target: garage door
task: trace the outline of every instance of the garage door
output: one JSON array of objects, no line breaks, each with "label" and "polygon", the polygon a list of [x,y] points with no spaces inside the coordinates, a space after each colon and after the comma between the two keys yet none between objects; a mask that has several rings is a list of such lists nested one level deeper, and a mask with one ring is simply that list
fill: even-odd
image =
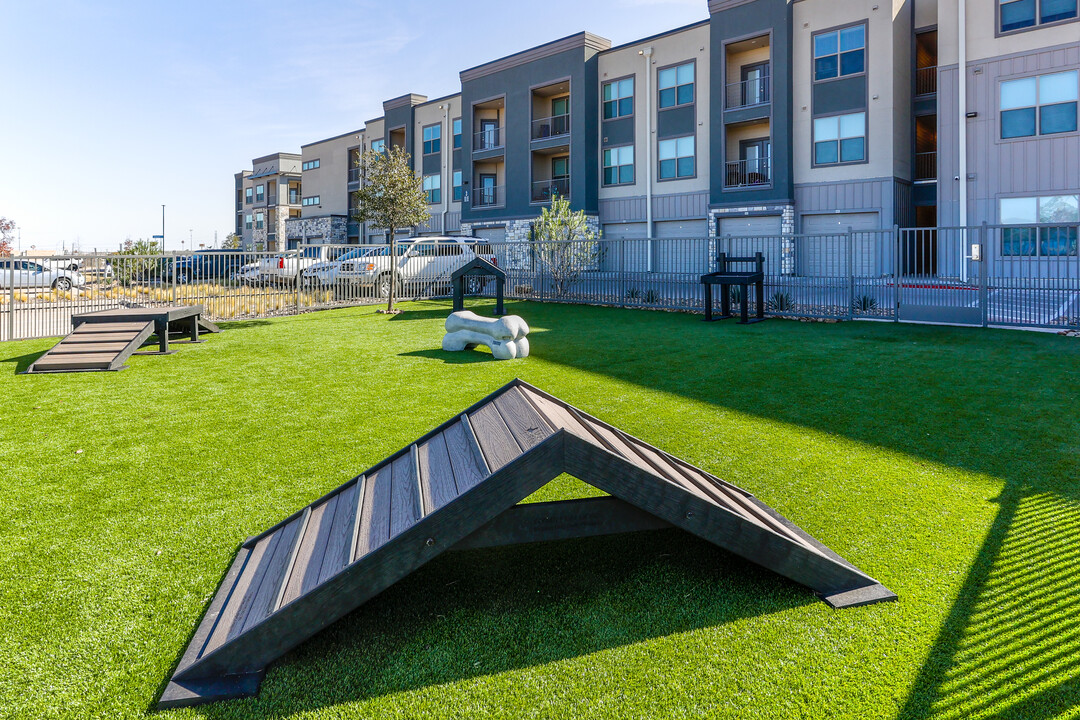
[{"label": "garage door", "polygon": [[667,221],[655,223],[653,255],[655,269],[659,272],[691,274],[700,275],[709,271],[711,264],[709,256],[708,220]]},{"label": "garage door", "polygon": [[489,227],[475,228],[473,231],[473,236],[487,240],[491,242],[497,242],[501,243],[506,241],[506,229],[504,225],[497,227]]},{"label": "garage door", "polygon": [[782,249],[782,220],[780,216],[722,218],[719,222],[718,229],[721,237],[730,235],[731,238],[720,240],[718,251],[741,257],[750,257],[761,251],[765,258],[765,274],[791,273],[792,268],[783,269],[781,265]]},{"label": "garage door", "polygon": [[648,242],[643,239],[647,237],[646,223],[609,223],[602,226],[604,252],[602,260],[602,269],[611,272],[645,272],[648,268]]},{"label": "garage door", "polygon": [[849,227],[853,232],[851,254],[855,276],[876,276],[882,274],[878,263],[881,255],[879,244],[884,240],[878,233],[867,232],[881,228],[878,213],[847,213],[845,214],[807,215],[802,217],[802,234],[809,236],[821,236],[801,238],[798,251],[801,274],[813,277],[846,277],[849,272],[848,248],[846,234]]}]

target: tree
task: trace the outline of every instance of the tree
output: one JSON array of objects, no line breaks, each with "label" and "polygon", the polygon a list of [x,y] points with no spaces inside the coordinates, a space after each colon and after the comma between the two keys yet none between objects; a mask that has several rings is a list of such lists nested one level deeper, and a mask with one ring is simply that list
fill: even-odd
[{"label": "tree", "polygon": [[242,249],[242,237],[234,232],[227,235],[222,244],[222,249],[231,250],[237,250]]},{"label": "tree", "polygon": [[0,217],[0,257],[8,257],[13,255],[13,249],[11,241],[11,237],[16,227],[15,222],[4,217]]},{"label": "tree", "polygon": [[141,281],[145,281],[160,275],[165,261],[159,256],[160,248],[156,241],[143,239],[133,240],[129,237],[124,242],[120,251],[114,254],[117,258],[114,267],[114,276],[120,284],[127,286]]},{"label": "tree", "polygon": [[571,212],[569,199],[554,195],[550,208],[543,208],[539,219],[534,223],[532,240],[535,257],[552,279],[554,293],[561,296],[566,293],[584,270],[597,268],[604,252],[598,241],[600,235],[590,228],[584,211]]},{"label": "tree", "polygon": [[365,151],[359,160],[358,166],[364,179],[361,187],[355,194],[355,208],[354,219],[360,222],[369,222],[380,228],[384,228],[389,232],[391,256],[391,273],[387,280],[389,284],[386,314],[394,314],[395,291],[398,282],[397,271],[396,235],[398,229],[412,227],[426,222],[430,219],[422,179],[416,175],[410,165],[410,156],[402,147],[393,147],[387,152]]}]

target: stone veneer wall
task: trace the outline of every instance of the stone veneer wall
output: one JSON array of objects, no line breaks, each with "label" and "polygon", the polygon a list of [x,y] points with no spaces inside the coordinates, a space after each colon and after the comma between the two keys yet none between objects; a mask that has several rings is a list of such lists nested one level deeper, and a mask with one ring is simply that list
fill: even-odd
[{"label": "stone veneer wall", "polygon": [[[493,222],[461,223],[461,236],[472,236],[474,231],[486,228],[494,228],[505,227],[507,244],[504,251],[505,257],[500,257],[500,262],[504,262],[507,269],[516,270],[532,270],[532,257],[529,243],[532,238],[532,228],[535,218],[530,218]],[[588,228],[598,237],[600,233],[599,216],[589,215],[586,218]]]},{"label": "stone veneer wall", "polygon": [[347,242],[348,236],[348,219],[344,216],[329,216],[313,218],[298,218],[288,220],[286,226],[286,237],[290,240],[302,240],[306,238],[318,238],[321,243],[328,244],[343,244]]}]

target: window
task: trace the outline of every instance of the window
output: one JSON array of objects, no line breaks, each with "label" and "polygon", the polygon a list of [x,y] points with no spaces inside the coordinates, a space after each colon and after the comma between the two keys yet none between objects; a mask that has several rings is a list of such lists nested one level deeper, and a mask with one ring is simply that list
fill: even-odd
[{"label": "window", "polygon": [[634,77],[603,84],[603,119],[608,120],[632,115],[634,111]]},{"label": "window", "polygon": [[371,152],[381,153],[385,152],[385,139],[379,139],[371,142]]},{"label": "window", "polygon": [[662,140],[658,142],[659,174],[659,180],[693,177],[696,171],[695,164],[695,136],[688,136],[680,138]]},{"label": "window", "polygon": [[863,73],[865,68],[866,25],[859,25],[815,35],[813,43],[814,49],[814,80],[819,81]]},{"label": "window", "polygon": [[693,62],[676,67],[660,70],[658,74],[659,100],[659,108],[663,109],[693,103],[694,99],[694,90],[695,68]]},{"label": "window", "polygon": [[463,197],[463,176],[461,170],[454,170],[452,179],[453,183],[452,193],[453,201],[458,202],[462,201]]},{"label": "window", "polygon": [[265,217],[263,212],[257,212],[255,215],[255,221],[256,219],[255,225],[256,229],[264,229],[264,217]]},{"label": "window", "polygon": [[1077,106],[1080,76],[1080,72],[1072,71],[1002,82],[1000,86],[1001,133],[1003,139],[1077,131]]},{"label": "window", "polygon": [[301,202],[302,206],[314,206],[321,205],[321,196],[311,196],[309,197],[304,197]]},{"label": "window", "polygon": [[250,230],[252,229],[253,215],[249,213],[245,215],[244,224],[245,229]]},{"label": "window", "polygon": [[855,113],[844,115],[814,119],[814,165],[822,165],[862,162],[866,160],[866,113]]},{"label": "window", "polygon": [[256,193],[256,201],[259,202],[263,201],[264,197],[264,185],[259,185],[255,187]]},{"label": "window", "polygon": [[302,165],[302,171],[306,171],[320,168],[320,159],[315,159],[315,160],[303,162]]},{"label": "window", "polygon": [[441,174],[423,176],[423,188],[427,197],[428,204],[439,204],[441,201]]},{"label": "window", "polygon": [[1005,33],[1032,27],[1038,25],[1058,22],[1078,18],[1078,5],[1077,0],[999,0],[1000,32]]},{"label": "window", "polygon": [[423,127],[423,155],[438,154],[441,150],[441,125],[437,124]]},{"label": "window", "polygon": [[453,149],[462,149],[462,118],[457,118],[452,121]]},{"label": "window", "polygon": [[253,188],[249,187],[245,189],[245,204],[252,204],[253,200]]},{"label": "window", "polygon": [[604,168],[603,181],[605,185],[633,184],[635,180],[634,171],[634,146],[623,146],[604,150],[603,160]]},{"label": "window", "polygon": [[1080,221],[1080,196],[1074,195],[1000,199],[1000,222],[1004,225],[1028,225],[1043,224],[1043,227],[1007,227],[1002,229],[1002,254],[1006,256],[1050,257],[1077,256],[1078,235],[1077,226]]}]

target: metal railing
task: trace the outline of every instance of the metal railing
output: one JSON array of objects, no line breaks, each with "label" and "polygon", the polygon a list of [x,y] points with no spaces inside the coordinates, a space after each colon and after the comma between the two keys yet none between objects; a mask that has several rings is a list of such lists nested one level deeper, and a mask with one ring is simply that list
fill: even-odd
[{"label": "metal railing", "polygon": [[348,174],[347,178],[349,183],[359,182],[361,178],[362,168],[357,167],[353,167],[348,170]]},{"label": "metal railing", "polygon": [[498,149],[504,147],[504,127],[490,127],[474,133],[473,151],[475,152]]},{"label": "metal railing", "polygon": [[[1080,225],[1068,224],[901,229],[750,237],[700,237],[553,242],[421,241],[398,242],[396,264],[392,264],[389,245],[306,245],[284,252],[207,251],[186,255],[81,255],[73,258],[26,257],[0,258],[0,340],[59,336],[71,331],[71,315],[115,308],[202,304],[208,318],[216,321],[269,317],[327,308],[384,302],[392,282],[401,301],[449,296],[449,274],[479,253],[507,272],[507,298],[700,312],[704,309],[700,276],[715,269],[717,253],[748,257],[760,252],[766,261],[763,298],[731,296],[737,311],[744,301],[752,311],[762,302],[768,315],[810,318],[908,320],[1080,330]],[[472,291],[493,291],[493,285],[478,279]]]},{"label": "metal railing", "polygon": [[505,186],[478,186],[473,189],[471,197],[471,205],[475,208],[483,208],[500,207],[505,205]]},{"label": "metal railing", "polygon": [[536,203],[544,203],[549,202],[556,196],[564,198],[570,198],[570,178],[558,178],[554,179],[533,182],[531,190],[531,202]]},{"label": "metal railing", "polygon": [[277,204],[278,196],[275,194],[271,194],[267,196],[267,204],[270,206],[276,206]]},{"label": "metal railing", "polygon": [[771,175],[771,155],[760,158],[725,162],[725,187],[750,187],[768,185],[772,182]]},{"label": "metal railing", "polygon": [[929,152],[916,153],[915,158],[915,180],[936,180],[938,176],[937,163],[937,151]]},{"label": "metal railing", "polygon": [[917,96],[936,94],[938,87],[938,68],[934,66],[932,67],[917,68],[915,82]]},{"label": "metal railing", "polygon": [[569,135],[570,131],[570,115],[568,113],[539,119],[532,121],[531,136],[532,140],[538,140]]},{"label": "metal railing", "polygon": [[768,76],[760,78],[726,84],[726,109],[734,109],[770,103],[770,80]]}]

